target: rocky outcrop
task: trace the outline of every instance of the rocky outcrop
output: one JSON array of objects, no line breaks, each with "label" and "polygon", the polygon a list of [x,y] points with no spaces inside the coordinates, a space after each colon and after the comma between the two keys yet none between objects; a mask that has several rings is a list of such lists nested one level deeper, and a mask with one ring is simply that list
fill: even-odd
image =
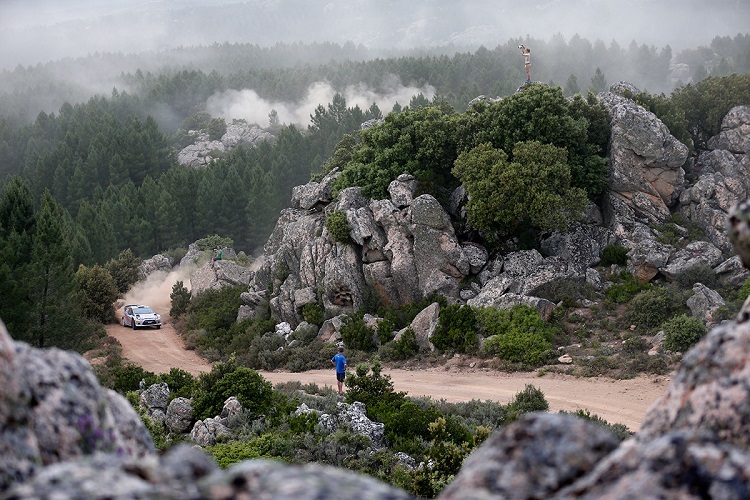
[{"label": "rocky outcrop", "polygon": [[139,275],[141,280],[145,279],[156,271],[165,271],[167,272],[171,270],[173,266],[173,261],[169,256],[162,254],[156,254],[152,258],[142,261],[139,268]]},{"label": "rocky outcrop", "polygon": [[750,112],[750,106],[733,107],[722,122],[722,132],[708,141],[709,150],[700,153],[694,169],[700,173],[698,180],[680,195],[681,212],[690,220],[705,230],[710,241],[726,253],[730,253],[732,249],[731,244],[727,237],[726,222],[729,212],[736,204],[750,196]]},{"label": "rocky outcrop", "polygon": [[[399,305],[413,302],[434,292],[455,298],[459,298],[459,283],[470,271],[471,265],[456,237],[449,216],[433,196],[425,195],[412,199],[416,181],[411,176],[402,175],[391,184],[392,200],[369,200],[361,195],[359,187],[342,190],[337,201],[323,208],[320,195],[298,196],[295,202],[301,208],[284,210],[265,248],[266,261],[249,286],[250,294],[271,289],[269,302],[273,317],[279,321],[285,321],[294,327],[302,321],[301,309],[307,304],[316,303],[321,305],[329,316],[350,313],[361,307],[369,290],[374,291],[383,303]],[[350,228],[351,243],[335,243],[324,226],[325,216],[334,210],[344,211]],[[318,193],[318,186],[309,185],[296,191]]]},{"label": "rocky outcrop", "polygon": [[729,111],[722,120],[721,131],[718,135],[711,138],[708,142],[708,148],[712,150],[725,150],[735,154],[746,154],[750,153],[750,106],[736,106]]},{"label": "rocky outcrop", "polygon": [[701,283],[695,283],[692,288],[694,293],[691,297],[687,299],[687,307],[691,310],[692,316],[699,319],[710,326],[714,323],[713,317],[718,308],[726,304],[719,293],[709,288]]},{"label": "rocky outcrop", "polygon": [[194,143],[183,148],[177,155],[179,164],[183,166],[197,168],[204,167],[214,161],[220,154],[231,150],[240,145],[252,147],[259,142],[273,139],[273,135],[256,126],[240,122],[227,125],[227,130],[220,140],[211,140],[206,132],[198,131],[190,131],[189,133],[194,139]]},{"label": "rocky outcrop", "polygon": [[182,434],[190,431],[193,425],[194,419],[194,412],[191,399],[182,397],[175,397],[168,405],[166,412],[166,416],[165,425],[169,431]]},{"label": "rocky outcrop", "polygon": [[142,457],[155,452],[154,444],[140,418],[125,399],[113,391],[101,387],[88,362],[78,354],[57,349],[40,350],[11,339],[4,325],[0,321],[0,491],[7,489],[12,483],[21,482],[30,477],[45,466],[99,452],[106,452],[125,457]]},{"label": "rocky outcrop", "polygon": [[207,263],[192,273],[190,277],[191,291],[193,295],[198,295],[203,292],[211,289],[215,290],[229,286],[248,285],[253,277],[253,271],[245,267],[241,266],[230,260],[223,259]]},{"label": "rocky outcrop", "polygon": [[547,498],[563,487],[582,477],[618,446],[617,439],[603,428],[574,417],[540,413],[531,415],[509,425],[489,438],[483,445],[466,459],[461,471],[440,495],[440,499],[451,500],[474,498]]},{"label": "rocky outcrop", "polygon": [[332,415],[323,413],[319,417],[319,422],[328,432],[332,433],[342,426],[347,426],[352,432],[366,436],[369,438],[374,448],[382,448],[385,444],[385,437],[384,424],[371,421],[366,415],[365,405],[360,402],[355,402],[350,404],[339,402],[336,408],[336,413]]},{"label": "rocky outcrop", "polygon": [[166,420],[167,407],[169,402],[170,390],[166,383],[163,382],[152,385],[140,393],[140,406],[146,410],[146,415],[150,418],[164,424]]},{"label": "rocky outcrop", "polygon": [[683,165],[687,158],[688,148],[671,135],[667,127],[653,114],[622,94],[622,86],[613,86],[610,91],[598,95],[610,114],[612,127],[609,156],[610,175],[608,196],[622,201],[634,210],[638,217],[653,222],[666,222],[670,216],[669,207],[677,201],[684,178]]}]

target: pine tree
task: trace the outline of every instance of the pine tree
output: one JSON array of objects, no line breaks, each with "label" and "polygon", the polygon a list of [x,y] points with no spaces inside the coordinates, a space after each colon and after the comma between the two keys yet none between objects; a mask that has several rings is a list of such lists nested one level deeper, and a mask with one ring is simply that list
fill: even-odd
[{"label": "pine tree", "polygon": [[75,347],[76,333],[80,331],[79,316],[75,298],[76,290],[70,237],[71,229],[66,222],[64,210],[46,189],[42,197],[41,207],[37,220],[37,227],[33,242],[31,267],[33,271],[30,279],[33,308],[31,334],[34,343],[40,348],[50,346]]}]

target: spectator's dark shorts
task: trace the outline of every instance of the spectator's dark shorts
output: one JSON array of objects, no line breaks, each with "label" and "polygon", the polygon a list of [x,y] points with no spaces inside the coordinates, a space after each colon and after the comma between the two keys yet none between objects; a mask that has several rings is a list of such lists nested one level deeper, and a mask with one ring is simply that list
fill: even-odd
[{"label": "spectator's dark shorts", "polygon": [[337,381],[342,382],[344,381],[345,377],[345,372],[341,372],[343,373],[336,372]]}]

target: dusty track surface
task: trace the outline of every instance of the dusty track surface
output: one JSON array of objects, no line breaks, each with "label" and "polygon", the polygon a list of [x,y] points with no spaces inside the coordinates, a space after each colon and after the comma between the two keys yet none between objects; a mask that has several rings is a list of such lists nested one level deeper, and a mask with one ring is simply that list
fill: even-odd
[{"label": "dusty track surface", "polygon": [[[618,380],[591,378],[580,378],[551,374],[540,377],[527,373],[476,372],[472,373],[448,371],[437,369],[428,369],[419,371],[397,370],[382,371],[391,376],[396,391],[405,391],[411,396],[425,395],[451,402],[467,401],[473,399],[497,401],[506,404],[528,384],[541,389],[550,405],[551,411],[586,409],[611,423],[622,423],[634,432],[639,429],[646,411],[654,401],[664,394],[669,383],[669,377],[654,378],[642,377],[629,380]],[[332,370],[318,370],[300,373],[276,372],[260,372],[265,378],[273,383],[289,381],[313,382],[321,386],[335,386],[335,374]]]},{"label": "dusty track surface", "polygon": [[[493,400],[506,404],[528,384],[541,389],[550,405],[551,411],[586,409],[612,423],[621,423],[634,431],[639,429],[645,412],[652,403],[664,393],[669,382],[667,377],[652,378],[642,377],[630,380],[615,381],[608,379],[579,378],[550,374],[540,377],[527,373],[476,372],[472,373],[432,369],[418,371],[400,370],[383,370],[391,377],[396,391],[404,391],[413,396],[423,395],[452,402],[467,401],[472,399]],[[183,341],[169,322],[160,329],[133,330],[119,325],[108,325],[108,334],[119,340],[122,345],[124,357],[153,373],[165,373],[175,366],[196,375],[210,370],[211,366],[193,351],[185,350]],[[278,372],[259,372],[273,384],[289,381],[297,381],[325,386],[336,386],[333,368],[300,373]]]},{"label": "dusty track surface", "polygon": [[[212,366],[193,351],[186,350],[184,343],[167,318],[161,329],[150,328],[134,330],[118,325],[107,325],[107,333],[118,340],[122,346],[124,357],[140,366],[146,370],[156,373],[167,373],[173,366],[187,371],[194,375],[210,370]],[[121,318],[122,311],[119,309],[117,318]]]},{"label": "dusty track surface", "polygon": [[[585,409],[611,423],[622,423],[634,432],[639,429],[646,411],[665,392],[670,380],[668,377],[641,377],[629,380],[582,378],[551,374],[540,377],[533,373],[508,373],[431,368],[423,370],[384,370],[391,378],[396,390],[406,392],[411,396],[427,396],[452,402],[468,401],[473,399],[492,400],[506,404],[529,383],[542,390],[553,412]],[[127,299],[127,303],[148,303],[165,318],[161,329],[145,329],[133,331],[118,324],[107,326],[108,334],[121,342],[124,357],[153,373],[166,373],[174,366],[196,375],[211,369],[211,365],[194,352],[185,349],[184,343],[166,316],[170,306],[169,296],[172,285],[178,277],[156,277],[154,283],[136,287]],[[317,370],[301,373],[277,372],[259,372],[273,384],[289,381],[315,383],[320,386],[335,386],[335,375],[332,367],[328,370]],[[121,318],[122,310],[117,310],[117,319]]]}]

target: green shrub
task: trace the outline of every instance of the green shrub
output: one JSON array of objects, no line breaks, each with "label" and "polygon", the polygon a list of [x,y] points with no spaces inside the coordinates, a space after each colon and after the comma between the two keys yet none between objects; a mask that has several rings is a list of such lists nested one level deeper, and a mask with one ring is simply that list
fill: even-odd
[{"label": "green shrub", "polygon": [[130,249],[126,249],[121,251],[117,258],[111,260],[106,263],[105,267],[109,272],[112,277],[119,292],[123,294],[127,292],[131,286],[139,280],[140,266],[141,261],[135,257]]},{"label": "green shrub", "polygon": [[175,320],[187,312],[191,297],[191,293],[184,285],[182,281],[178,281],[173,285],[170,297],[171,301],[170,316],[172,320]]},{"label": "green shrub", "polygon": [[649,288],[650,286],[648,282],[644,282],[636,278],[630,273],[626,271],[621,271],[620,275],[614,279],[617,282],[607,289],[606,294],[609,299],[616,303],[624,303],[629,301],[638,293]]},{"label": "green shrub", "polygon": [[717,280],[715,271],[708,265],[704,263],[700,263],[680,273],[675,276],[675,282],[681,287],[687,289],[692,289],[692,286],[696,283],[701,283],[709,288],[713,289],[716,288]]},{"label": "green shrub", "polygon": [[178,368],[172,367],[169,372],[158,375],[159,381],[167,383],[170,390],[170,400],[179,397],[191,398],[196,386],[196,379],[193,375],[186,371]]},{"label": "green shrub", "polygon": [[111,323],[115,321],[115,313],[112,304],[117,299],[119,292],[116,283],[107,269],[98,265],[89,268],[81,264],[75,274],[75,280],[80,292],[79,299],[79,304],[85,317],[101,323]]},{"label": "green shrub", "polygon": [[383,358],[390,360],[403,360],[408,359],[415,355],[419,350],[419,346],[416,339],[416,334],[412,328],[407,328],[398,340],[394,340],[389,342],[383,346]]},{"label": "green shrub", "polygon": [[[594,414],[591,414],[589,410],[585,409],[579,409],[571,413],[572,415],[595,424],[603,427],[613,434],[620,442],[631,437],[634,434],[625,425],[620,423],[612,424],[600,417]],[[568,413],[563,411],[562,411],[559,413]]]},{"label": "green shrub", "polygon": [[477,313],[479,330],[487,337],[482,347],[485,354],[491,356],[497,356],[504,360],[537,366],[549,360],[552,355],[552,342],[556,329],[543,321],[535,308],[523,305],[517,305],[509,310],[497,310],[493,308],[480,308]]},{"label": "green shrub", "polygon": [[656,328],[669,318],[673,316],[682,309],[684,303],[681,299],[681,295],[674,290],[669,289],[665,287],[654,287],[639,294],[632,300],[626,317],[628,321],[640,327],[651,328]]},{"label": "green shrub", "polygon": [[347,243],[351,242],[350,234],[351,228],[347,220],[346,212],[341,210],[335,210],[326,216],[325,224],[326,228],[330,234],[334,241],[341,243]]},{"label": "green shrub", "polygon": [[514,421],[524,414],[537,411],[547,411],[549,408],[549,404],[546,400],[542,391],[531,385],[526,385],[523,391],[516,394],[513,400],[506,406],[506,422],[509,423]]},{"label": "green shrub", "polygon": [[374,340],[375,332],[366,325],[361,314],[347,317],[344,321],[340,330],[344,344],[349,347],[369,352],[374,351],[376,347]]},{"label": "green shrub", "polygon": [[112,389],[122,394],[132,391],[139,390],[141,380],[144,380],[147,386],[151,385],[158,382],[157,375],[151,372],[146,371],[141,367],[128,362],[119,369],[115,371],[114,378],[114,385]]},{"label": "green shrub", "polygon": [[323,324],[324,320],[324,310],[321,304],[315,303],[307,303],[302,308],[302,315],[304,320],[309,323],[319,326]]},{"label": "green shrub", "polygon": [[664,348],[674,351],[686,352],[702,338],[706,333],[707,329],[703,322],[696,318],[683,314],[663,322],[662,327],[665,335],[664,344]]},{"label": "green shrub", "polygon": [[273,401],[273,392],[271,384],[251,368],[239,367],[234,359],[230,359],[229,361],[215,364],[210,372],[201,374],[198,379],[197,387],[193,399],[193,407],[196,418],[201,419],[210,418],[220,414],[225,401],[230,397],[236,397],[245,410],[256,416],[264,414],[271,408]]},{"label": "green shrub", "polygon": [[630,250],[628,248],[617,245],[610,245],[603,248],[601,260],[599,264],[601,266],[608,267],[612,265],[617,265],[623,267],[627,265],[627,254]]},{"label": "green shrub", "polygon": [[462,353],[467,352],[472,352],[478,344],[478,339],[476,333],[476,319],[473,307],[454,304],[441,309],[440,313],[439,322],[431,340],[434,346],[441,351],[451,350]]},{"label": "green shrub", "polygon": [[195,244],[199,251],[212,251],[218,244],[223,248],[232,248],[235,242],[230,238],[226,237],[222,237],[216,234],[197,240]]}]

